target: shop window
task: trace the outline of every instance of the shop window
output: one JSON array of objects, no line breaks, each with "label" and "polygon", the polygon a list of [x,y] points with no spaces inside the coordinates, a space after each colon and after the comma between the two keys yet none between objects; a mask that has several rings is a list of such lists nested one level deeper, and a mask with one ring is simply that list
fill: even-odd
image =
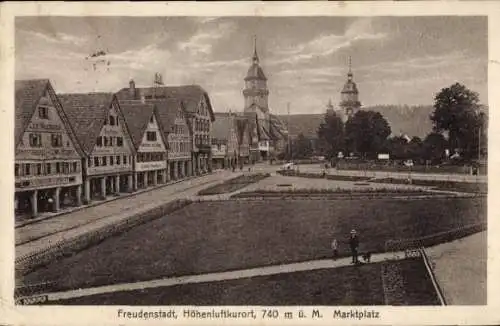
[{"label": "shop window", "polygon": [[48,107],[45,107],[42,106],[38,107],[39,118],[42,119],[49,119],[48,112]]},{"label": "shop window", "polygon": [[98,136],[100,137],[97,137],[97,142],[96,142],[98,147],[102,147],[103,145],[103,140],[102,136]]},{"label": "shop window", "polygon": [[46,163],[45,168],[45,173],[46,175],[50,175],[52,173],[51,169],[51,165],[53,164],[49,163]]},{"label": "shop window", "polygon": [[115,144],[119,147],[123,147],[123,139],[122,137],[118,137],[116,138],[117,144]]},{"label": "shop window", "polygon": [[20,166],[19,164],[15,164],[15,175],[16,177],[20,175]]},{"label": "shop window", "polygon": [[116,164],[119,165],[120,165],[120,160],[121,156],[116,156]]},{"label": "shop window", "polygon": [[148,131],[147,134],[147,141],[155,141],[157,140],[157,136],[156,132]]},{"label": "shop window", "polygon": [[94,166],[97,167],[101,164],[99,164],[100,162],[99,161],[99,157],[94,157]]}]

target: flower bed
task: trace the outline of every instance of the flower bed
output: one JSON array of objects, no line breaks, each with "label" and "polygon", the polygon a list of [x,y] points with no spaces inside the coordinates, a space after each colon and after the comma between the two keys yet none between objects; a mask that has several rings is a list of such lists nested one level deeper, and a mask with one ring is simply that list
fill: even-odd
[{"label": "flower bed", "polygon": [[487,183],[473,183],[461,182],[449,181],[429,180],[425,180],[413,179],[413,180],[390,178],[384,178],[372,180],[369,182],[378,183],[401,184],[410,184],[419,186],[423,186],[434,187],[437,189],[447,190],[451,190],[463,192],[485,194],[487,193]]},{"label": "flower bed", "polygon": [[390,252],[394,252],[433,246],[438,244],[452,241],[458,239],[483,231],[487,229],[487,224],[483,222],[461,227],[446,231],[433,234],[419,238],[409,239],[388,240],[386,243],[386,251]]},{"label": "flower bed", "polygon": [[282,189],[272,190],[264,189],[239,193],[230,197],[233,198],[269,197],[279,197],[296,196],[305,197],[324,196],[338,198],[351,198],[367,197],[374,198],[379,197],[402,196],[419,196],[429,194],[433,194],[421,189],[405,189],[383,188],[347,189],[338,187],[335,189],[314,188]]},{"label": "flower bed", "polygon": [[221,183],[202,190],[197,195],[203,196],[220,194],[229,193],[236,191],[245,187],[249,185],[260,181],[270,176],[269,172],[265,174],[259,173],[258,174],[242,175],[232,179],[230,179]]},{"label": "flower bed", "polygon": [[82,235],[68,241],[61,241],[48,248],[26,257],[22,257],[16,260],[16,276],[21,276],[27,274],[35,269],[43,266],[56,259],[68,256],[98,244],[107,238],[120,234],[137,226],[161,217],[165,215],[173,212],[190,204],[191,200],[177,200],[138,214],[125,219],[115,224],[107,225],[97,230]]},{"label": "flower bed", "polygon": [[304,173],[298,172],[294,170],[278,170],[277,173],[284,176],[291,176],[309,178],[318,178],[331,180],[346,181],[366,181],[371,179],[371,177],[358,176],[338,175],[329,175],[325,174],[325,175],[317,173]]}]

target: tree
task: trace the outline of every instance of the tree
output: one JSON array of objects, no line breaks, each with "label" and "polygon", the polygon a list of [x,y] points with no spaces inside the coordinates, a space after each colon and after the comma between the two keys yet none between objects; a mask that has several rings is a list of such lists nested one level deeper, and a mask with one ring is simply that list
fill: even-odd
[{"label": "tree", "polygon": [[292,146],[292,157],[295,158],[308,158],[312,155],[313,151],[313,148],[310,139],[306,138],[301,132],[293,143]]},{"label": "tree", "polygon": [[388,151],[390,153],[390,157],[393,159],[400,159],[398,160],[407,159],[408,157],[408,144],[407,140],[403,137],[399,136],[393,136],[395,137],[388,138],[386,141],[385,147],[384,149]]},{"label": "tree", "polygon": [[422,146],[422,155],[425,160],[429,160],[435,163],[440,163],[445,157],[445,150],[447,147],[448,143],[444,136],[439,133],[433,132],[428,134],[425,139]]},{"label": "tree", "polygon": [[421,138],[415,136],[415,137],[412,138],[408,144],[408,148],[407,152],[408,154],[408,158],[410,158],[414,160],[420,160],[422,157],[423,142]]},{"label": "tree", "polygon": [[243,144],[244,140],[245,132],[248,132],[247,127],[248,129],[248,120],[246,119],[237,119],[235,120],[236,124],[236,132],[238,148],[238,154],[237,152],[238,161],[240,161],[241,153],[241,147]]},{"label": "tree", "polygon": [[449,143],[452,150],[459,149],[466,158],[477,157],[479,132],[481,128],[482,120],[480,115],[478,94],[470,90],[460,83],[456,83],[448,87],[443,89],[435,96],[434,103],[434,111],[430,118],[434,125],[434,132],[441,132],[445,131],[448,133]]},{"label": "tree", "polygon": [[391,129],[387,121],[380,113],[372,111],[357,111],[353,117],[346,122],[345,131],[347,146],[349,150],[359,153],[365,158],[367,158],[367,156],[376,157],[377,153],[381,150],[386,142],[387,137],[391,134]]},{"label": "tree", "polygon": [[324,120],[320,125],[317,132],[319,140],[319,147],[321,148],[322,154],[330,158],[335,157],[339,151],[343,151],[345,143],[344,140],[344,125],[342,119],[332,110],[330,110],[325,113]]}]

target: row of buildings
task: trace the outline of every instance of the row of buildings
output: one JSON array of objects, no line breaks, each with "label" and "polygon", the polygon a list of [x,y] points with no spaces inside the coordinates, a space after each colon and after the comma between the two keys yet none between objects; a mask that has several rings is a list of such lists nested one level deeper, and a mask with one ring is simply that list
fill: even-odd
[{"label": "row of buildings", "polygon": [[15,206],[17,214],[34,216],[45,211],[57,211],[66,206],[76,206],[175,180],[207,173],[214,168],[235,168],[247,164],[272,158],[275,151],[282,150],[286,143],[286,131],[277,117],[269,114],[267,80],[263,72],[255,49],[251,65],[246,75],[243,93],[245,105],[241,112],[215,113],[207,93],[202,87],[195,85],[167,87],[158,82],[152,87],[137,87],[133,80],[124,88],[115,93],[91,93],[57,94],[49,80],[45,79],[15,81]]}]

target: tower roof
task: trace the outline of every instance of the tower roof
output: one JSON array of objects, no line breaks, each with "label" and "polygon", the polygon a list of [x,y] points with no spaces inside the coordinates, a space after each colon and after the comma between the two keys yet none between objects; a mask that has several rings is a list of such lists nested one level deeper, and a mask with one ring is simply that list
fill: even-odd
[{"label": "tower roof", "polygon": [[262,69],[259,64],[259,59],[257,51],[256,41],[256,37],[254,35],[254,53],[252,57],[252,64],[248,70],[244,81],[254,79],[263,80],[267,80],[267,79]]},{"label": "tower roof", "polygon": [[353,80],[353,75],[351,67],[351,58],[349,55],[349,65],[348,63],[349,68],[347,76],[348,77],[346,82],[341,92],[342,93],[353,93],[358,94],[358,91],[356,83]]}]

